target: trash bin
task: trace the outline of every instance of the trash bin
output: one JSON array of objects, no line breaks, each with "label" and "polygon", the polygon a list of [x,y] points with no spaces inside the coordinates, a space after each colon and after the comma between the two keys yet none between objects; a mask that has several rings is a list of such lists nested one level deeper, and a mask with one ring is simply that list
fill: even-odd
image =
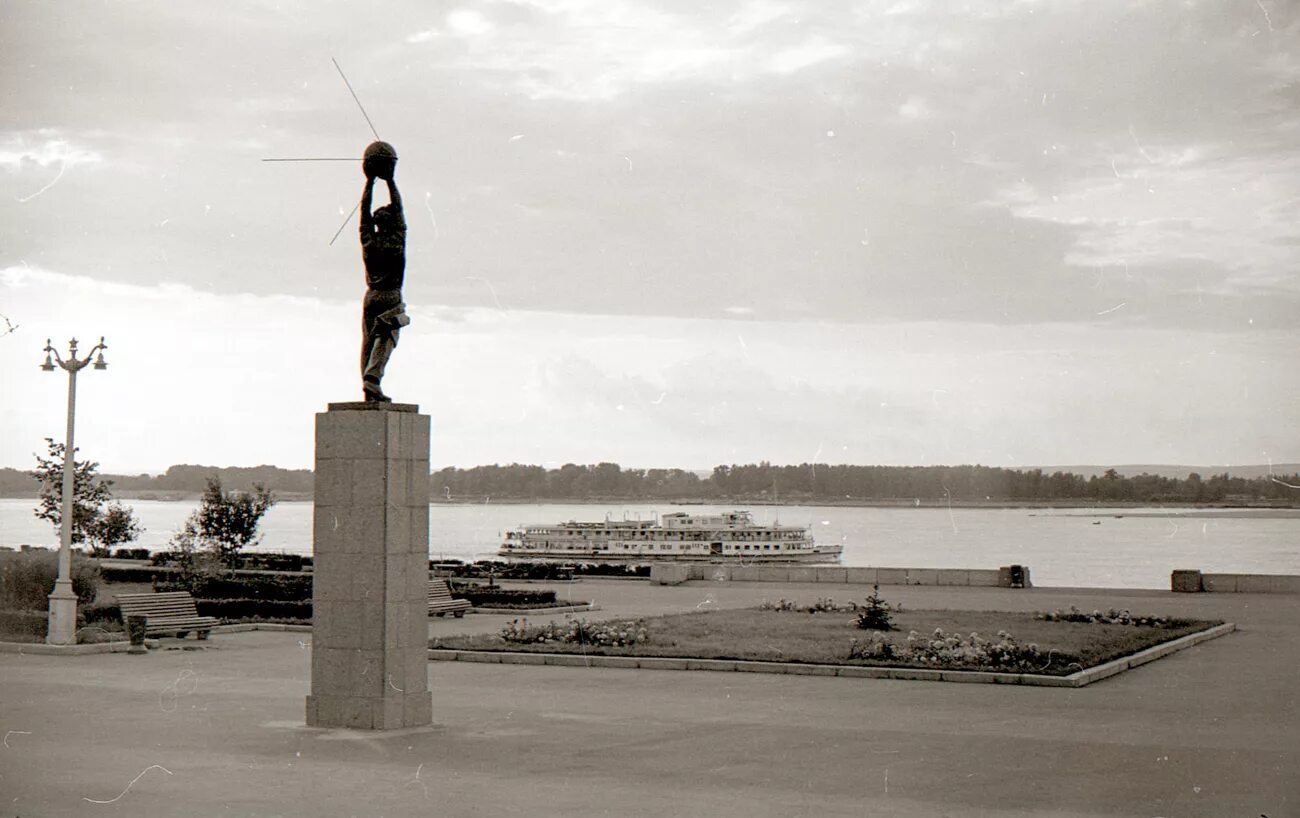
[{"label": "trash bin", "polygon": [[143,654],[148,653],[145,645],[147,617],[131,615],[124,618],[130,646],[127,653],[134,654]]}]

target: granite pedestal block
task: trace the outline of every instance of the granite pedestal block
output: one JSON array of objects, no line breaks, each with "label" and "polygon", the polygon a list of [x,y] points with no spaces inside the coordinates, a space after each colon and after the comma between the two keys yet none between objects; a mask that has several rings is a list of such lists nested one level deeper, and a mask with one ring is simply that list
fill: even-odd
[{"label": "granite pedestal block", "polygon": [[317,414],[313,536],[313,619],[311,692],[306,701],[307,726],[370,729],[393,729],[431,724],[431,695],[428,685],[427,633],[430,418],[409,404],[349,403],[330,404],[328,412]]}]

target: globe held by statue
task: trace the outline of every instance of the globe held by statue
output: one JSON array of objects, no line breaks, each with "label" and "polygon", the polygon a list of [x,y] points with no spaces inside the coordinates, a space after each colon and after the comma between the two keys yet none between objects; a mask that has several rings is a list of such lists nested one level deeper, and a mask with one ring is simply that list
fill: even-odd
[{"label": "globe held by statue", "polygon": [[394,147],[389,143],[382,141],[374,141],[366,148],[363,157],[363,171],[367,178],[377,178],[389,181],[393,178],[398,157]]}]

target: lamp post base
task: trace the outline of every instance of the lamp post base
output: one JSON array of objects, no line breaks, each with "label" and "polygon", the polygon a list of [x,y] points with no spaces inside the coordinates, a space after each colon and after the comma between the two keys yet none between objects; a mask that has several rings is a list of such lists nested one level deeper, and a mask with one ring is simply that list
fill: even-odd
[{"label": "lamp post base", "polygon": [[55,584],[54,590],[49,596],[47,643],[53,645],[75,645],[77,610],[77,598],[70,579],[58,579]]}]

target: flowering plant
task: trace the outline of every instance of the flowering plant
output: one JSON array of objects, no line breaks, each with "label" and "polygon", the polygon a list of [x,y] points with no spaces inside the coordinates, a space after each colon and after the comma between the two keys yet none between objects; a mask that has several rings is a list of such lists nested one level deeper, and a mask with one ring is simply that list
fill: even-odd
[{"label": "flowering plant", "polygon": [[925,667],[977,666],[1009,670],[1042,670],[1049,662],[1034,642],[1023,646],[1006,631],[999,631],[995,639],[988,639],[973,631],[967,636],[955,633],[949,634],[937,628],[929,638],[922,637],[912,630],[903,643],[893,643],[882,633],[873,633],[861,640],[852,637],[848,659],[865,660],[899,660]]},{"label": "flowering plant", "polygon": [[571,620],[565,623],[549,622],[543,625],[530,626],[525,618],[512,621],[502,628],[500,635],[504,641],[517,644],[535,644],[560,643],[590,645],[609,647],[623,647],[649,641],[643,619],[590,623],[583,619]]},{"label": "flowering plant", "polygon": [[1101,624],[1116,624],[1149,627],[1169,628],[1177,624],[1173,618],[1152,615],[1134,616],[1126,609],[1122,611],[1112,608],[1105,612],[1095,610],[1090,614],[1084,613],[1072,604],[1067,611],[1055,610],[1045,613],[1040,612],[1035,614],[1035,618],[1046,621],[1073,622]]}]

